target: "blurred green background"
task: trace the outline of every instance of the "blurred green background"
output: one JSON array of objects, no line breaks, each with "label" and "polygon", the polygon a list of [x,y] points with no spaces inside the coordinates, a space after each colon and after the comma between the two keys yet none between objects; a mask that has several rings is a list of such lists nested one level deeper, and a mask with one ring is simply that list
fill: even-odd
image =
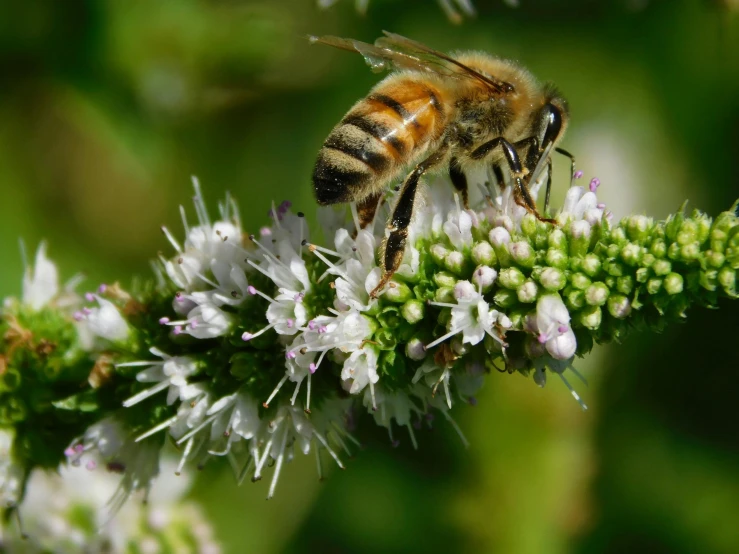
[{"label": "blurred green background", "polygon": [[[579,168],[603,181],[599,193],[617,217],[636,212],[663,217],[685,199],[714,215],[739,198],[739,21],[726,2],[662,0],[523,0],[517,10],[498,0],[477,0],[478,17],[452,26],[433,0],[371,0],[366,16],[357,15],[350,0],[322,12],[312,0],[35,1],[3,3],[0,18],[0,295],[19,294],[22,266],[17,239],[22,236],[31,251],[45,237],[65,276],[83,270],[92,284],[148,274],[148,259],[169,248],[159,231],[161,223],[179,229],[178,204],[190,204],[190,174],[199,175],[212,207],[228,188],[240,203],[248,230],[264,224],[270,200],[291,199],[297,208],[312,213],[310,178],[314,157],[332,126],[377,80],[358,56],[307,45],[304,35],[330,33],[372,41],[385,28],[445,50],[481,49],[521,61],[543,80],[554,80],[570,100],[573,119],[563,146],[577,155]],[[473,446],[466,450],[443,420],[421,435],[418,452],[405,439],[395,450],[375,425],[360,421],[358,434],[367,447],[341,471],[318,483],[313,458],[298,457],[283,475],[276,499],[265,503],[266,483],[236,487],[225,466],[213,465],[200,474],[193,495],[204,503],[227,552],[458,552],[549,553],[572,552],[739,553],[739,348],[739,311],[727,302],[717,311],[694,309],[686,323],[659,335],[634,335],[620,345],[599,348],[577,365],[591,381],[583,396],[592,409],[584,414],[558,380],[542,390],[520,376],[490,375],[476,407],[458,407],[456,417]],[[557,160],[556,195],[564,195],[567,163]]]}]

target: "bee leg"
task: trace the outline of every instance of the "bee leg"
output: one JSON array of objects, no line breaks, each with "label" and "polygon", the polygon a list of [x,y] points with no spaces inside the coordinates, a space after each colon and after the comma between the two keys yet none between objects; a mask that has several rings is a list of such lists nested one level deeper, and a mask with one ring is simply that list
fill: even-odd
[{"label": "bee leg", "polygon": [[544,214],[548,213],[550,201],[550,197],[552,181],[552,163],[551,158],[548,161],[548,169],[547,184],[545,197]]},{"label": "bee leg", "polygon": [[411,221],[418,183],[421,176],[429,169],[440,162],[446,153],[446,148],[442,147],[418,165],[407,177],[403,184],[388,226],[391,232],[385,241],[382,256],[383,275],[379,283],[370,294],[370,298],[376,298],[381,291],[390,280],[402,262],[409,226]]},{"label": "bee leg", "polygon": [[575,157],[569,152],[559,147],[555,147],[555,151],[569,158],[571,162],[571,176],[570,187],[574,181],[575,170],[576,168],[575,161]]},{"label": "bee leg", "polygon": [[473,151],[470,155],[471,159],[479,160],[485,157],[498,146],[502,147],[507,162],[513,179],[514,187],[514,198],[517,204],[521,205],[534,215],[541,221],[554,223],[554,220],[542,217],[539,213],[526,185],[523,183],[524,171],[520,159],[516,150],[512,144],[502,137],[498,137],[485,143]]},{"label": "bee leg", "polygon": [[384,196],[382,191],[378,191],[377,193],[373,193],[368,196],[359,202],[358,202],[356,206],[359,219],[360,228],[363,229],[373,222],[377,209],[382,203]]},{"label": "bee leg", "polygon": [[469,210],[469,204],[468,185],[466,176],[462,170],[458,161],[457,158],[450,159],[449,172],[452,183],[456,190],[460,192],[462,199],[464,208]]}]

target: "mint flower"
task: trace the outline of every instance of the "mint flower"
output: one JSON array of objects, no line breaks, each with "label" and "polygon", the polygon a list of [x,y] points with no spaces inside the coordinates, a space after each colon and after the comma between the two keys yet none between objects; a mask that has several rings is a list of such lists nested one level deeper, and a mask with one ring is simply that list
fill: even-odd
[{"label": "mint flower", "polygon": [[[34,269],[26,269],[23,300],[5,299],[0,320],[0,428],[3,433],[0,491],[4,505],[17,510],[35,468],[55,469],[60,463],[117,472],[119,482],[112,506],[120,511],[126,499],[150,490],[161,474],[160,451],[167,438],[181,450],[174,472],[202,466],[214,458],[227,458],[238,482],[269,478],[268,498],[276,494],[281,473],[297,452],[316,455],[319,476],[326,459],[340,467],[360,442],[352,433],[354,420],[367,417],[386,429],[391,442],[427,440],[421,431],[437,415],[467,442],[451,413],[474,400],[486,380],[517,373],[544,387],[550,374],[561,379],[584,410],[587,406],[571,379],[585,380],[575,366],[594,344],[620,339],[633,329],[658,329],[683,319],[691,305],[716,306],[719,298],[736,298],[739,261],[739,219],[732,208],[714,220],[699,212],[679,212],[660,222],[644,216],[630,216],[617,223],[597,196],[599,181],[570,188],[554,224],[541,222],[516,203],[508,186],[501,193],[486,186],[465,210],[442,178],[416,207],[402,266],[376,298],[369,297],[381,279],[380,259],[385,230],[379,225],[358,229],[357,219],[322,211],[323,241],[310,240],[306,217],[287,202],[270,207],[268,222],[242,222],[234,200],[227,197],[213,221],[194,180],[197,225],[191,226],[182,208],[184,237],[164,229],[175,255],[157,259],[152,279],[131,290],[103,285],[83,297],[58,285],[57,269],[40,246]],[[531,185],[535,196],[542,182]]]},{"label": "mint flower", "polygon": [[182,551],[218,554],[221,550],[210,525],[198,505],[182,498],[191,485],[189,476],[173,477],[172,462],[166,459],[163,464],[168,470],[153,488],[145,504],[138,499],[127,504],[112,517],[108,501],[117,488],[116,475],[105,471],[99,466],[90,463],[87,468],[77,467],[62,467],[58,473],[34,470],[28,481],[28,491],[22,507],[23,537],[12,526],[0,531],[0,543],[10,552],[109,552],[115,554],[127,554],[137,552]]}]

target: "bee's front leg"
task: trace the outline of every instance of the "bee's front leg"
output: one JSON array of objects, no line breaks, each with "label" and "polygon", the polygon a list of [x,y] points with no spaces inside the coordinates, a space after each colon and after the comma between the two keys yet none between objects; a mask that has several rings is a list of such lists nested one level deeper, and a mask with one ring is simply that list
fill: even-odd
[{"label": "bee's front leg", "polygon": [[384,242],[381,255],[383,274],[379,283],[370,294],[370,298],[376,298],[395,273],[402,262],[409,227],[412,217],[419,179],[424,173],[442,160],[447,150],[446,146],[442,146],[433,154],[417,165],[404,181],[391,217],[388,226],[390,233]]},{"label": "bee's front leg", "polygon": [[541,221],[552,223],[557,223],[552,219],[546,218],[540,215],[538,211],[535,203],[526,185],[523,181],[525,173],[516,149],[509,141],[502,137],[497,137],[481,145],[470,153],[471,160],[481,160],[488,156],[496,147],[501,146],[513,180],[514,191],[513,192],[516,203],[525,208],[537,218]]}]

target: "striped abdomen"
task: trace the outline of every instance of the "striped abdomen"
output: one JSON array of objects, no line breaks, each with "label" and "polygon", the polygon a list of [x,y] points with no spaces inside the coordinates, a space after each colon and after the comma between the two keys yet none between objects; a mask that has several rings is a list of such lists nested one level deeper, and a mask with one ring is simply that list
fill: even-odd
[{"label": "striped abdomen", "polygon": [[314,169],[313,180],[316,197],[320,205],[361,200],[374,191],[380,190],[408,163],[414,160],[420,152],[441,135],[446,118],[443,93],[425,83],[403,76],[386,80],[373,90],[368,97],[357,103],[329,135],[320,152]]}]

